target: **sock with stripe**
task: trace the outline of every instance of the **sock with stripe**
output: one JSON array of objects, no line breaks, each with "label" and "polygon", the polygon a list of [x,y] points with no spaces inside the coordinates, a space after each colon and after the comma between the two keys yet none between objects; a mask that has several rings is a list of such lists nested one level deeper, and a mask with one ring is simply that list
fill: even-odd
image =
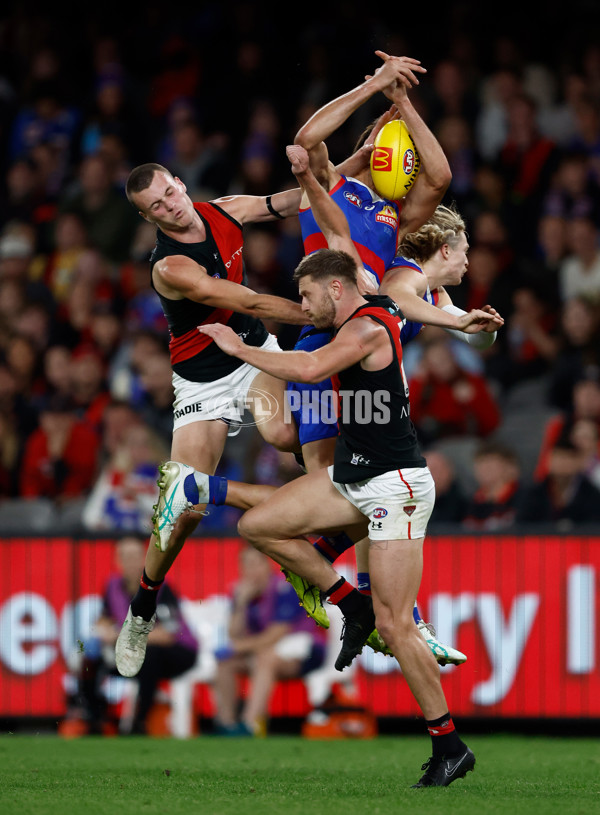
[{"label": "sock with stripe", "polygon": [[370,574],[367,572],[359,572],[357,575],[357,588],[360,593],[366,595],[371,596],[371,589]]},{"label": "sock with stripe", "polygon": [[[218,476],[208,476],[209,499],[207,503],[218,506],[224,505],[226,501],[228,486],[228,482],[227,478]],[[205,483],[206,475],[202,473],[194,473],[189,474],[184,480],[184,492],[186,497],[191,503],[195,505],[200,503],[199,492],[199,487],[205,488]]]},{"label": "sock with stripe", "polygon": [[338,606],[345,617],[361,613],[364,609],[366,600],[363,595],[342,577],[328,590],[324,594],[330,602]]},{"label": "sock with stripe", "polygon": [[349,549],[354,546],[354,542],[350,539],[347,534],[343,532],[335,536],[323,536],[313,543],[314,548],[330,563],[334,563],[336,559]]},{"label": "sock with stripe", "polygon": [[147,576],[145,568],[136,594],[133,598],[131,604],[132,615],[136,617],[141,616],[145,621],[150,621],[157,608],[157,598],[158,592],[164,581],[164,579],[157,581],[152,580]]},{"label": "sock with stripe", "polygon": [[466,750],[466,746],[459,737],[456,730],[450,714],[447,713],[437,719],[426,722],[432,742],[433,758],[450,757],[459,755]]},{"label": "sock with stripe", "polygon": [[421,616],[416,602],[415,602],[413,610],[413,617],[416,624],[423,621]]}]

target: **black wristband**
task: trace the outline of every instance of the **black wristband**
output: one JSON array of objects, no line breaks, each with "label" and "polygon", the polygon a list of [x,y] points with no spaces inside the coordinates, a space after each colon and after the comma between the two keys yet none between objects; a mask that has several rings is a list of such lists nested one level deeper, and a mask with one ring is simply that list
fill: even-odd
[{"label": "black wristband", "polygon": [[268,209],[271,214],[279,219],[285,219],[285,217],[275,210],[271,202],[272,196],[270,195],[266,197],[266,205]]}]

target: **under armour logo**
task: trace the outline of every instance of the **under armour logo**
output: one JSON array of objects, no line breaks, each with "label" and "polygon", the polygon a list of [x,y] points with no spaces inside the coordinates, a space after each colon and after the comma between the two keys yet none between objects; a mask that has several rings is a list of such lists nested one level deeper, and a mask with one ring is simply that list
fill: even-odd
[{"label": "under armour logo", "polygon": [[373,521],[371,525],[371,529],[377,529],[381,530],[383,526],[383,523],[381,522],[377,522]]}]

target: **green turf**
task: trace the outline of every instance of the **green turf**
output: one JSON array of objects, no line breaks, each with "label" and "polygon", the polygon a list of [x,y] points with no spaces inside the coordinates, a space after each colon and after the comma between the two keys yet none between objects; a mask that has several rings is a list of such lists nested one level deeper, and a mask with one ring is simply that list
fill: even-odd
[{"label": "green turf", "polygon": [[69,815],[73,813],[124,815],[144,813],[215,815],[255,813],[259,815],[355,815],[374,815],[388,813],[460,815],[464,813],[502,813],[512,815],[559,813],[600,813],[600,747],[597,740],[526,737],[505,734],[467,738],[478,759],[476,770],[446,789],[410,790],[428,753],[427,737],[383,737],[370,741],[313,742],[296,737],[272,736],[266,739],[223,739],[207,736],[188,741],[137,738],[92,738],[65,741],[51,736],[0,735],[0,814]]}]

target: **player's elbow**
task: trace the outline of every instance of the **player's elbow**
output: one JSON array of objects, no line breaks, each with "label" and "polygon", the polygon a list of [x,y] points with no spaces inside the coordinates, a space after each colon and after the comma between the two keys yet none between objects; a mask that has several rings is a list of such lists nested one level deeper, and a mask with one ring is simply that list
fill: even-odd
[{"label": "player's elbow", "polygon": [[297,381],[307,384],[317,384],[322,382],[327,378],[328,374],[317,361],[310,359],[311,353],[306,354],[307,359],[302,361],[302,364]]},{"label": "player's elbow", "polygon": [[315,147],[318,142],[315,141],[315,137],[311,131],[310,123],[307,123],[299,129],[295,136],[294,143],[309,151]]},{"label": "player's elbow", "polygon": [[452,174],[450,166],[446,160],[444,160],[434,176],[436,177],[432,180],[432,184],[437,192],[442,195],[446,192],[450,185],[452,180]]}]

